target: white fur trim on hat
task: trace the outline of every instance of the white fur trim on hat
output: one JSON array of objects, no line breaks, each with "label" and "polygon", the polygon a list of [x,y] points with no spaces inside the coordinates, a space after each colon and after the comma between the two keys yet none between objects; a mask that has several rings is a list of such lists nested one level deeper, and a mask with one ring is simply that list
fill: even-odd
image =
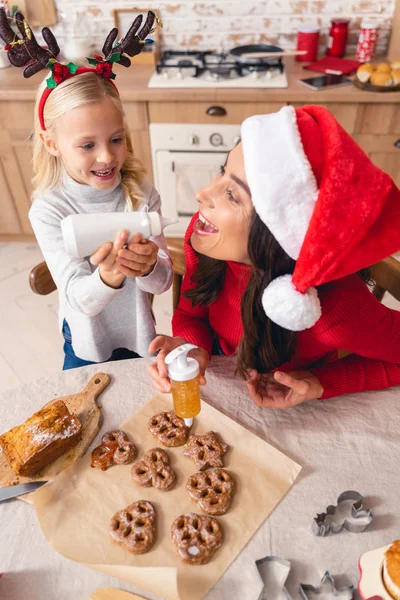
[{"label": "white fur trim on hat", "polygon": [[242,122],[241,133],[246,175],[256,212],[281,246],[290,257],[297,261],[318,196],[317,183],[303,148],[297,123],[295,109],[289,105],[276,113],[251,117]]},{"label": "white fur trim on hat", "polygon": [[293,331],[301,331],[310,328],[317,322],[321,315],[321,307],[316,288],[311,288],[304,294],[298,292],[293,284],[291,275],[283,275],[273,280],[265,289],[262,296],[262,305],[267,316],[278,325],[286,329]]}]

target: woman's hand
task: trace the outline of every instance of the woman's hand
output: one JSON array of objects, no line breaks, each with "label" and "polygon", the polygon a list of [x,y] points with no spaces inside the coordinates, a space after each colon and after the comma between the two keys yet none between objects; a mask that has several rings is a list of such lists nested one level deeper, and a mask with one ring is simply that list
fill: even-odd
[{"label": "woman's hand", "polygon": [[119,249],[116,261],[118,263],[120,272],[124,274],[128,277],[136,277],[148,275],[153,269],[156,262],[159,248],[155,243],[149,240],[142,239],[142,235],[139,233],[133,235],[126,249]]},{"label": "woman's hand", "polygon": [[319,381],[311,372],[305,371],[297,371],[287,372],[275,371],[274,373],[260,374],[253,369],[247,382],[250,397],[257,406],[265,408],[275,408],[284,410],[306,401],[314,399],[320,398],[323,393],[323,388]]},{"label": "woman's hand", "polygon": [[124,230],[117,234],[114,243],[110,242],[103,243],[91,256],[90,259],[91,264],[99,266],[99,272],[101,280],[108,286],[116,289],[120,287],[125,279],[126,275],[120,270],[120,266],[116,261],[119,252],[128,241],[128,232]]},{"label": "woman's hand", "polygon": [[[151,343],[148,350],[151,354],[159,350],[156,361],[149,367],[148,372],[152,379],[152,385],[158,392],[168,393],[171,389],[167,366],[165,363],[165,358],[167,354],[179,346],[188,342],[182,338],[166,336],[157,336]],[[194,358],[199,362],[200,372],[199,381],[201,386],[206,383],[205,374],[206,369],[209,363],[210,357],[208,352],[202,348],[198,348],[193,350],[189,351],[188,355]]]}]

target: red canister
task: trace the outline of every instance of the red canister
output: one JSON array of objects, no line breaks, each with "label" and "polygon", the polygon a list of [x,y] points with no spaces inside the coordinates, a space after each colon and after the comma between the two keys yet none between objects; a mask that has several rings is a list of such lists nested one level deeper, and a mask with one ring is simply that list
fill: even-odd
[{"label": "red canister", "polygon": [[363,21],[361,24],[356,53],[356,60],[363,62],[367,62],[373,59],[375,51],[378,34],[378,27],[376,23]]},{"label": "red canister", "polygon": [[327,56],[342,58],[345,54],[345,52],[348,34],[348,28],[349,20],[341,19],[331,19],[331,26],[329,34],[327,53]]},{"label": "red canister", "polygon": [[312,26],[306,26],[299,28],[297,38],[297,50],[305,51],[305,54],[295,56],[297,61],[310,62],[315,61],[317,57],[318,52],[319,36],[319,28]]}]

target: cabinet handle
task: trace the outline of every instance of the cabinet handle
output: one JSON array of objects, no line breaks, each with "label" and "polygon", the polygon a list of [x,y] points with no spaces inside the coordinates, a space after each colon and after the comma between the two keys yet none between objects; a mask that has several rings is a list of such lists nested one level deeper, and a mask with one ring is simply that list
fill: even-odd
[{"label": "cabinet handle", "polygon": [[400,149],[400,138],[394,142],[394,145],[395,147]]},{"label": "cabinet handle", "polygon": [[206,114],[210,116],[226,116],[227,112],[225,108],[220,106],[211,106],[206,110]]}]

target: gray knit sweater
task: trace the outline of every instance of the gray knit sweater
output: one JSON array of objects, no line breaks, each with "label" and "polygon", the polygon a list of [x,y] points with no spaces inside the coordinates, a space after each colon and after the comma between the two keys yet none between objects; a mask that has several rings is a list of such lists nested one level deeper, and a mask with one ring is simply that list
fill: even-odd
[{"label": "gray knit sweater", "polygon": [[[68,323],[71,331],[72,345],[76,355],[85,360],[100,362],[108,360],[115,348],[126,348],[143,356],[148,356],[148,345],[156,334],[148,294],[160,294],[169,289],[172,279],[172,265],[163,235],[153,238],[159,247],[157,262],[152,272],[147,276],[135,278],[126,278],[120,289],[113,289],[102,282],[97,267],[91,265],[88,259],[74,259],[65,253],[61,230],[61,220],[71,214],[93,212],[124,212],[126,202],[119,182],[112,190],[98,191],[90,186],[77,183],[66,174],[63,187],[44,193],[33,202],[29,214],[30,220],[43,255],[57,287],[59,295],[59,326],[61,331],[64,318]],[[145,198],[138,210],[147,205],[149,211],[160,211],[160,198],[154,187],[147,183],[143,187]]]}]

